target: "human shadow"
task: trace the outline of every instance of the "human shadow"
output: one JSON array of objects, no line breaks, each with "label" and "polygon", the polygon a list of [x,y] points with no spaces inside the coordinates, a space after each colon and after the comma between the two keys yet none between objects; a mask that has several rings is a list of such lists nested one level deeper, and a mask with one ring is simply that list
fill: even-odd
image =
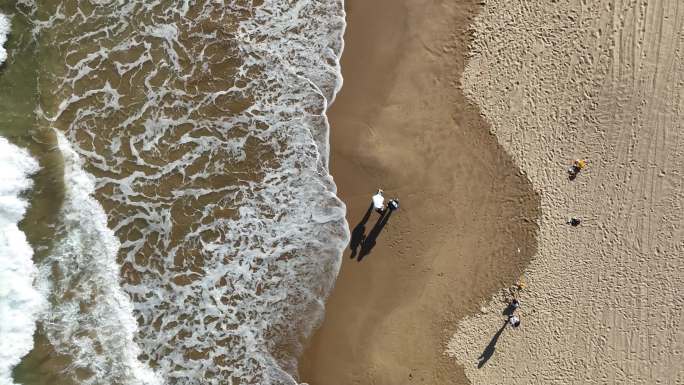
[{"label": "human shadow", "polygon": [[358,252],[358,249],[361,245],[366,237],[365,230],[365,226],[369,219],[373,210],[373,205],[372,201],[366,212],[361,220],[354,228],[352,232],[349,246],[351,253],[350,258],[355,258]]},{"label": "human shadow", "polygon": [[364,257],[368,255],[376,244],[376,239],[380,234],[382,230],[389,220],[392,214],[392,210],[387,209],[384,214],[380,217],[374,226],[362,242],[361,247],[357,259],[360,262]]},{"label": "human shadow", "polygon": [[487,361],[491,358],[495,351],[495,347],[498,340],[500,336],[506,327],[508,321],[505,321],[501,327],[493,337],[483,352],[478,359],[479,361],[478,365],[478,369],[483,367]]}]

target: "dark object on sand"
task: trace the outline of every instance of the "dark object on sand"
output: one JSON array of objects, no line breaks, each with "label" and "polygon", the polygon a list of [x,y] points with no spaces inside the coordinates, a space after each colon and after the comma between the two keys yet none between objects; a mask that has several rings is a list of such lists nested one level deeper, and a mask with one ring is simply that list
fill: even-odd
[{"label": "dark object on sand", "polygon": [[387,205],[388,209],[391,211],[397,210],[399,207],[399,202],[397,198],[394,198],[390,200]]},{"label": "dark object on sand", "polygon": [[365,256],[369,254],[374,247],[377,239],[380,234],[392,215],[393,211],[391,210],[385,210],[384,214],[381,216],[371,230],[363,240],[361,244],[361,248],[357,257],[357,261],[361,261]]},{"label": "dark object on sand", "polygon": [[493,337],[488,344],[485,349],[479,357],[478,360],[479,361],[477,367],[482,368],[486,363],[493,355],[495,351],[495,348],[499,338],[503,332],[507,325],[507,321],[506,320]]},{"label": "dark object on sand", "polygon": [[578,159],[573,162],[573,164],[569,167],[568,172],[570,180],[574,180],[580,172],[581,171],[587,166],[587,161],[582,159]]},{"label": "dark object on sand", "polygon": [[514,298],[503,311],[503,313],[502,314],[509,317],[514,314],[515,311],[519,308],[520,304],[518,300]]},{"label": "dark object on sand", "polygon": [[581,222],[581,220],[573,217],[568,220],[567,224],[569,224],[574,227],[578,226]]},{"label": "dark object on sand", "polygon": [[366,225],[370,217],[374,207],[372,202],[361,220],[354,228],[352,232],[349,246],[351,253],[350,258],[355,258],[357,255],[359,246],[361,246],[364,241],[366,237]]}]

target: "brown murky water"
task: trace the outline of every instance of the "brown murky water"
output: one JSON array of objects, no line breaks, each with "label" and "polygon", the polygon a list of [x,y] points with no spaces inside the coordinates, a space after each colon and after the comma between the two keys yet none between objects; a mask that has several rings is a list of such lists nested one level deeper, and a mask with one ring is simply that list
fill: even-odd
[{"label": "brown murky water", "polygon": [[68,0],[2,4],[2,11],[13,16],[13,31],[8,46],[12,55],[0,76],[0,86],[15,91],[0,98],[3,135],[30,149],[43,168],[35,180],[30,210],[21,226],[36,251],[35,261],[49,306],[40,320],[34,349],[15,370],[15,380],[22,384],[203,383],[293,383],[294,358],[322,314],[322,301],[332,285],[348,235],[344,206],[335,195],[335,186],[327,172],[328,126],[324,111],[340,85],[338,59],[344,22],[341,2],[271,1],[194,2],[152,1],[109,2]]}]

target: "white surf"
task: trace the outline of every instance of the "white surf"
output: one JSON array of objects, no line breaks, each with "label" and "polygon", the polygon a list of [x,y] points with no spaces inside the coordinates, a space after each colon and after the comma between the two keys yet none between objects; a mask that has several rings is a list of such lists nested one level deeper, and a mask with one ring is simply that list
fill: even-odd
[{"label": "white surf", "polygon": [[52,253],[40,267],[44,283],[51,297],[51,307],[45,315],[44,326],[47,337],[58,352],[70,356],[73,361],[69,371],[74,377],[77,369],[88,374],[87,378],[80,381],[84,384],[154,384],[161,383],[155,372],[138,360],[140,350],[133,338],[138,325],[132,314],[132,306],[129,298],[122,290],[119,283],[119,267],[116,260],[120,244],[113,232],[108,228],[106,215],[102,207],[92,196],[95,189],[95,179],[82,169],[81,160],[63,135],[57,132],[58,146],[64,157],[65,195],[62,211],[62,228]]},{"label": "white surf", "polygon": [[[37,272],[32,260],[33,252],[18,224],[23,218],[29,204],[22,195],[33,186],[30,176],[39,169],[38,163],[27,151],[10,143],[4,138],[0,137],[0,174],[2,178],[0,185],[0,340],[2,344],[0,351],[0,385],[13,384],[12,370],[33,347],[33,336],[36,326],[36,320],[44,304],[43,298],[33,285]],[[0,27],[2,27],[2,18],[0,18]]]}]

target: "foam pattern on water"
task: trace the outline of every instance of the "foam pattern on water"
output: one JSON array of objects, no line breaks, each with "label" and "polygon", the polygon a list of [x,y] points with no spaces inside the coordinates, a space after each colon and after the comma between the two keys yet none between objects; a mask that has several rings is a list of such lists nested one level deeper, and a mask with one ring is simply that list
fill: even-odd
[{"label": "foam pattern on water", "polygon": [[38,171],[38,163],[27,151],[10,143],[4,138],[0,137],[0,174],[2,178],[0,185],[0,342],[2,346],[0,350],[0,385],[13,385],[12,370],[33,347],[33,337],[36,327],[36,321],[44,305],[44,299],[33,285],[37,272],[32,260],[33,251],[26,238],[25,234],[19,229],[18,224],[24,216],[27,209],[28,203],[22,196],[32,185],[31,175]]},{"label": "foam pattern on water", "polygon": [[50,305],[42,320],[45,333],[59,353],[69,355],[72,359],[70,370],[83,369],[89,374],[80,379],[83,384],[107,383],[156,384],[162,383],[152,370],[136,359],[140,351],[133,338],[137,325],[132,315],[133,309],[129,298],[121,289],[119,283],[119,269],[116,259],[120,244],[113,232],[107,226],[107,219],[104,210],[92,195],[95,189],[94,178],[82,169],[80,158],[61,133],[57,133],[59,148],[64,157],[65,198],[63,203],[61,228],[51,255],[40,263],[40,284],[50,301]]},{"label": "foam pattern on water", "polygon": [[[96,193],[120,242],[119,257],[124,290],[132,299],[133,313],[139,324],[134,340],[141,349],[140,359],[154,369],[165,383],[202,384],[292,384],[301,345],[323,315],[323,302],[334,282],[348,237],[344,204],[335,196],[336,188],[327,170],[328,124],[324,112],[342,83],[338,66],[345,23],[342,1],[234,1],[229,3],[168,1],[94,2],[66,0],[50,13],[59,16],[36,22],[41,38],[64,54],[64,75],[43,81],[41,87],[57,94],[55,103],[45,103],[39,111],[52,126],[63,132],[84,161],[83,168],[96,177]],[[105,344],[116,344],[104,328],[86,324],[79,329],[101,345],[80,344],[75,350],[69,333],[51,333],[53,344],[66,346],[75,357],[93,355],[93,363],[76,360],[95,373],[101,365],[137,365],[130,357],[105,354]],[[83,319],[85,312],[64,301],[53,318]],[[65,258],[57,261],[63,271],[79,271],[83,266]],[[68,285],[81,291],[86,283],[75,275]],[[94,297],[92,312],[106,296]],[[98,231],[75,226],[70,231]],[[107,383],[93,375],[92,383]],[[103,225],[85,221],[86,227]]]},{"label": "foam pattern on water", "polygon": [[[328,103],[332,103],[336,94],[342,86],[342,81],[339,57],[343,47],[343,41],[340,34],[345,26],[342,1],[328,1],[326,5],[318,4],[314,7],[310,1],[301,1],[262,8],[257,8],[252,17],[241,22],[238,36],[241,50],[245,53],[246,62],[242,68],[264,67],[274,77],[282,74],[295,75],[300,82],[305,82],[312,88],[306,96],[311,99],[305,102],[308,108],[322,108],[306,117],[314,121],[309,124],[326,167],[329,153],[328,124],[324,114]],[[292,95],[299,94],[293,90]],[[321,97],[320,102],[314,99]],[[276,114],[280,112],[276,107]]]}]

